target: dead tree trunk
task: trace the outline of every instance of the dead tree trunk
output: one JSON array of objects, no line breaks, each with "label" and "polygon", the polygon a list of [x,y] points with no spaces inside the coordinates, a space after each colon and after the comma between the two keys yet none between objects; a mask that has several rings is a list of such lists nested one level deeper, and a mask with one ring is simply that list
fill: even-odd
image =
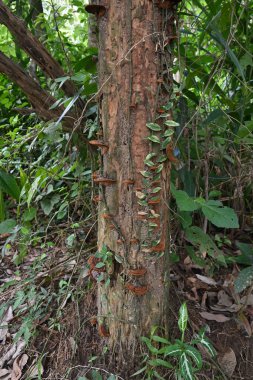
[{"label": "dead tree trunk", "polygon": [[[106,264],[105,282],[99,283],[98,307],[99,313],[99,331],[102,336],[109,338],[109,345],[117,354],[117,362],[124,366],[124,357],[129,364],[139,350],[140,336],[149,334],[151,327],[155,325],[168,328],[169,278],[169,220],[168,209],[170,164],[166,158],[166,138],[170,133],[164,122],[172,117],[169,110],[166,117],[157,119],[164,110],[160,108],[167,103],[172,93],[172,78],[169,70],[173,64],[169,46],[174,37],[175,10],[173,1],[129,0],[111,0],[87,9],[97,14],[99,21],[99,48],[100,110],[101,130],[99,134],[104,145],[100,171],[94,175],[94,182],[99,185],[99,215],[98,246],[101,258]],[[158,123],[152,126],[147,127],[147,123]]]},{"label": "dead tree trunk", "polygon": [[[54,120],[60,117],[64,111],[64,107],[58,107],[52,110],[49,109],[57,100],[41,88],[39,84],[22,69],[19,65],[15,63],[1,52],[0,53],[0,73],[4,74],[12,81],[17,84],[27,97],[32,106],[35,113],[42,119],[47,121]],[[63,121],[65,129],[69,131],[73,131],[73,125],[74,121],[72,116],[68,114],[68,115]]]},{"label": "dead tree trunk", "polygon": [[[10,12],[7,6],[0,0],[0,23],[4,24],[8,29],[15,39],[16,43],[32,58],[46,75],[53,79],[66,76],[66,74],[58,62],[51,56],[47,50],[43,45],[26,27],[23,21]],[[77,91],[75,86],[71,80],[66,80],[62,87],[63,90],[67,95],[71,97],[75,95]],[[79,104],[81,108],[82,106],[81,101]]]}]

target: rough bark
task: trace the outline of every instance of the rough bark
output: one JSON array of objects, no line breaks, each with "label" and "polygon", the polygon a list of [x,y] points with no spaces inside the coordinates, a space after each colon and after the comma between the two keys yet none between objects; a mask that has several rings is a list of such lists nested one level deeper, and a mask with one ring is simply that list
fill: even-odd
[{"label": "rough bark", "polygon": [[[147,139],[149,132],[146,123],[156,121],[158,108],[168,100],[169,94],[164,92],[163,82],[168,90],[172,85],[171,77],[167,70],[171,63],[171,56],[169,52],[169,44],[172,38],[175,11],[171,6],[166,9],[160,8],[154,0],[111,0],[103,3],[107,8],[105,15],[99,18],[99,62],[101,130],[100,134],[108,147],[101,158],[100,172],[95,175],[95,181],[100,187],[98,246],[100,252],[105,247],[114,254],[114,268],[109,270],[110,284],[99,284],[98,311],[101,336],[109,335],[109,346],[117,352],[118,362],[124,366],[124,356],[129,366],[130,356],[134,357],[140,343],[140,336],[149,334],[152,326],[168,327],[169,277],[169,222],[168,207],[170,165],[168,161],[164,162],[162,172],[156,175],[152,174],[146,180],[140,172],[149,169],[144,162],[148,153],[156,153],[157,157],[161,154],[160,147]],[[162,187],[158,194],[158,204],[139,205],[139,192],[145,193],[150,202],[152,197],[151,190],[155,187]],[[144,275],[136,277],[133,271],[141,268],[147,271]],[[116,180],[109,187],[106,178]],[[157,227],[151,227],[148,223],[156,223]]]},{"label": "rough bark", "polygon": [[[58,62],[54,59],[43,45],[26,27],[23,21],[10,12],[7,6],[0,0],[0,23],[4,24],[8,29],[14,37],[17,44],[33,59],[46,75],[53,79],[66,76],[66,74]],[[77,91],[75,86],[72,81],[68,80],[63,84],[62,88],[66,95],[73,97]]]},{"label": "rough bark", "polygon": [[[56,102],[56,99],[50,95],[44,90],[40,86],[37,82],[24,71],[19,65],[15,63],[1,52],[0,53],[0,72],[8,77],[12,81],[20,87],[20,89],[24,92],[32,106],[35,113],[42,119],[47,121],[56,119],[60,117],[64,110],[64,107],[58,107],[52,110],[48,109]],[[65,129],[71,131],[73,128],[73,118],[70,114],[63,121]]]}]

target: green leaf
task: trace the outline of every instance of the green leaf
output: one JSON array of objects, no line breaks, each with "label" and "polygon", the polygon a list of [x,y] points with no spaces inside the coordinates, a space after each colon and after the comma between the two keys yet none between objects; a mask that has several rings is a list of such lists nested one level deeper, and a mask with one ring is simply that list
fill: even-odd
[{"label": "green leaf", "polygon": [[156,174],[160,173],[163,169],[163,163],[161,163],[157,168],[155,171],[155,173],[158,173]]},{"label": "green leaf", "polygon": [[33,207],[26,209],[25,211],[23,215],[22,214],[22,219],[26,222],[32,221],[35,217],[36,215],[37,209]]},{"label": "green leaf", "polygon": [[20,195],[20,189],[16,181],[15,177],[11,175],[4,171],[5,170],[0,169],[0,188],[1,190],[15,199],[18,200]]},{"label": "green leaf", "polygon": [[154,193],[158,193],[162,188],[161,187],[157,187],[151,190],[153,191],[151,191],[154,195]]},{"label": "green leaf", "polygon": [[184,380],[194,380],[195,378],[193,372],[192,364],[191,364],[190,360],[185,353],[183,353],[180,358],[179,365],[180,372]]},{"label": "green leaf", "polygon": [[188,312],[186,303],[184,302],[181,306],[179,312],[179,316],[178,325],[181,332],[184,333],[187,327],[188,317]]},{"label": "green leaf", "polygon": [[243,291],[246,288],[252,285],[253,279],[253,266],[249,266],[251,267],[246,268],[241,271],[240,272],[237,278],[234,283],[235,289],[236,292],[239,293]]},{"label": "green leaf", "polygon": [[145,171],[140,171],[140,173],[143,177],[148,178],[149,178],[150,174],[149,172]]},{"label": "green leaf", "polygon": [[160,141],[159,137],[155,135],[152,135],[148,137],[149,140],[155,143],[160,143]]},{"label": "green leaf", "polygon": [[157,155],[155,154],[157,153],[150,153],[146,156],[145,160],[149,160]]},{"label": "green leaf", "polygon": [[155,367],[157,366],[161,366],[167,368],[173,368],[173,365],[170,363],[162,359],[156,358],[158,359],[150,360],[149,359],[148,364]]},{"label": "green leaf", "polygon": [[208,350],[212,357],[214,357],[216,354],[216,352],[213,346],[209,340],[205,335],[205,329],[201,329],[198,334],[197,338],[192,341],[193,344],[200,344],[202,345]]},{"label": "green leaf", "polygon": [[157,354],[159,350],[151,344],[151,343],[150,339],[149,339],[145,337],[141,337],[141,341],[145,343],[150,351],[151,353],[156,354]]},{"label": "green leaf", "polygon": [[173,127],[179,126],[180,124],[172,120],[166,120],[164,123],[166,126]]},{"label": "green leaf", "polygon": [[101,268],[105,266],[105,263],[101,262],[98,262],[95,267],[97,268]]},{"label": "green leaf", "polygon": [[170,342],[166,339],[156,335],[152,335],[152,340],[154,340],[156,342],[163,343],[169,345],[170,345]]},{"label": "green leaf", "polygon": [[213,224],[218,227],[225,228],[239,228],[238,218],[235,212],[232,208],[226,207],[224,207],[220,201],[213,200],[209,200],[204,204],[201,205],[203,214],[204,214],[209,221]]},{"label": "green leaf", "polygon": [[16,225],[16,221],[13,219],[8,219],[0,223],[0,234],[11,233]]},{"label": "green leaf", "polygon": [[161,145],[161,149],[166,149],[167,145],[171,142],[171,137],[170,136],[168,137],[164,140],[163,140]]},{"label": "green leaf", "polygon": [[56,204],[60,201],[60,196],[59,194],[55,194],[50,197],[45,197],[41,202],[41,207],[45,215],[49,215],[53,209]]},{"label": "green leaf", "polygon": [[235,261],[238,263],[250,266],[251,265],[253,265],[253,244],[249,244],[241,242],[236,242],[236,246],[238,247],[241,252],[241,255],[234,257]]},{"label": "green leaf", "polygon": [[183,228],[184,229],[185,229],[191,226],[192,222],[192,217],[190,212],[184,211],[180,211],[179,214],[179,219],[181,224]]},{"label": "green leaf", "polygon": [[170,129],[167,129],[164,134],[164,137],[169,137],[173,135],[174,133],[174,131]]},{"label": "green leaf", "polygon": [[191,357],[198,369],[199,371],[202,367],[203,363],[202,358],[200,353],[197,349],[190,345],[186,344],[185,347],[185,354],[186,354]]},{"label": "green leaf", "polygon": [[203,230],[200,228],[196,226],[191,226],[185,230],[185,235],[187,240],[191,242],[194,246],[198,247],[201,253],[206,253],[217,260],[221,264],[226,265],[225,259],[223,253],[216,245],[209,235],[205,234]]},{"label": "green leaf", "polygon": [[236,67],[243,80],[245,80],[245,75],[244,77],[243,69],[240,64],[236,56],[229,46],[227,42],[223,37],[222,35],[217,29],[216,24],[215,26],[212,22],[209,26],[213,29],[211,33],[210,34],[212,38],[216,41],[223,47],[225,51],[228,55]]},{"label": "green leaf", "polygon": [[178,344],[173,344],[175,345],[170,345],[162,348],[158,350],[158,354],[164,354],[165,356],[169,355],[170,356],[175,356],[177,357],[181,355],[183,351],[182,352],[182,347]]},{"label": "green leaf", "polygon": [[161,126],[155,123],[148,123],[146,124],[149,129],[153,131],[160,131],[162,130]]},{"label": "green leaf", "polygon": [[147,166],[151,167],[155,165],[153,161],[145,159],[144,162]]},{"label": "green leaf", "polygon": [[200,206],[199,204],[195,202],[194,198],[189,197],[189,195],[184,191],[180,190],[176,190],[175,186],[172,183],[171,186],[171,192],[174,197],[176,200],[177,205],[180,211],[194,211],[200,208]]}]

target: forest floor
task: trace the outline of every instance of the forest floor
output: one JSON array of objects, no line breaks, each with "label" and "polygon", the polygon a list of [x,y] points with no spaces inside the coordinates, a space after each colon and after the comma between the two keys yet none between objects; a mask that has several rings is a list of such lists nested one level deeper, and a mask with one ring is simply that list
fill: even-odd
[{"label": "forest floor", "polygon": [[[0,380],[59,379],[121,379],[128,380],[130,376],[119,368],[114,368],[107,362],[110,355],[106,348],[106,339],[98,335],[96,324],[96,283],[90,279],[86,260],[96,249],[95,236],[88,238],[84,247],[69,250],[62,238],[58,236],[58,242],[55,246],[32,247],[18,268],[12,263],[16,248],[14,243],[8,252],[1,258],[0,277],[1,290],[0,297],[0,325]],[[218,354],[216,360],[211,360],[201,346],[198,348],[208,364],[204,370],[198,374],[198,379],[253,379],[253,299],[252,288],[240,296],[233,291],[233,283],[238,268],[220,271],[212,277],[207,276],[202,268],[194,264],[187,255],[179,264],[175,264],[171,271],[171,340],[178,338],[177,315],[182,302],[187,301],[189,316],[189,325],[186,336],[189,340],[205,325],[207,329],[207,334]],[[170,379],[174,378],[172,372],[167,372],[163,377]],[[1,244],[4,245],[8,236],[1,235]],[[135,379],[145,379],[142,374]]]}]

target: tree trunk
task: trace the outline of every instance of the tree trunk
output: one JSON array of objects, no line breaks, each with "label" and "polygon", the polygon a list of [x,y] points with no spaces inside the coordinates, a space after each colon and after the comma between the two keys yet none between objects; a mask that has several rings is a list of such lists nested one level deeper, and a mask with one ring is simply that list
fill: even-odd
[{"label": "tree trunk", "polygon": [[[117,362],[124,367],[123,354],[128,365],[140,348],[140,336],[149,334],[152,326],[168,327],[169,277],[169,217],[168,212],[170,165],[160,144],[151,142],[148,138],[151,132],[146,124],[154,121],[161,125],[161,131],[151,133],[162,141],[166,127],[164,123],[165,118],[155,119],[160,115],[161,107],[167,103],[172,92],[172,79],[169,70],[172,64],[172,58],[170,52],[170,43],[174,38],[175,9],[173,1],[129,0],[110,0],[105,4],[106,10],[99,5],[99,70],[100,90],[99,95],[101,128],[100,135],[107,148],[102,151],[100,172],[94,175],[94,180],[100,187],[98,246],[102,261],[106,262],[107,274],[104,273],[104,282],[99,282],[98,307],[99,332],[104,337],[108,336],[108,344],[117,354]],[[113,254],[112,265],[109,251]],[[171,114],[167,113],[167,119],[171,118]]]},{"label": "tree trunk", "polygon": [[[8,78],[20,87],[20,88],[25,94],[33,107],[35,113],[42,119],[47,121],[54,120],[60,117],[64,111],[64,107],[58,107],[52,110],[49,109],[56,101],[56,99],[50,95],[44,90],[40,86],[37,82],[26,73],[19,65],[15,63],[1,52],[0,53],[0,72],[7,76]],[[65,129],[69,131],[73,131],[73,126],[74,120],[69,113],[63,122]]]},{"label": "tree trunk", "polygon": [[[4,24],[8,29],[15,39],[17,43],[37,64],[46,75],[53,79],[66,76],[66,74],[58,62],[51,56],[47,50],[43,45],[26,27],[23,21],[10,12],[7,6],[0,0],[0,23]],[[76,95],[77,91],[75,86],[72,81],[68,80],[63,83],[62,88],[66,95],[71,97]],[[80,99],[79,104],[80,108],[82,107],[82,103]]]}]

